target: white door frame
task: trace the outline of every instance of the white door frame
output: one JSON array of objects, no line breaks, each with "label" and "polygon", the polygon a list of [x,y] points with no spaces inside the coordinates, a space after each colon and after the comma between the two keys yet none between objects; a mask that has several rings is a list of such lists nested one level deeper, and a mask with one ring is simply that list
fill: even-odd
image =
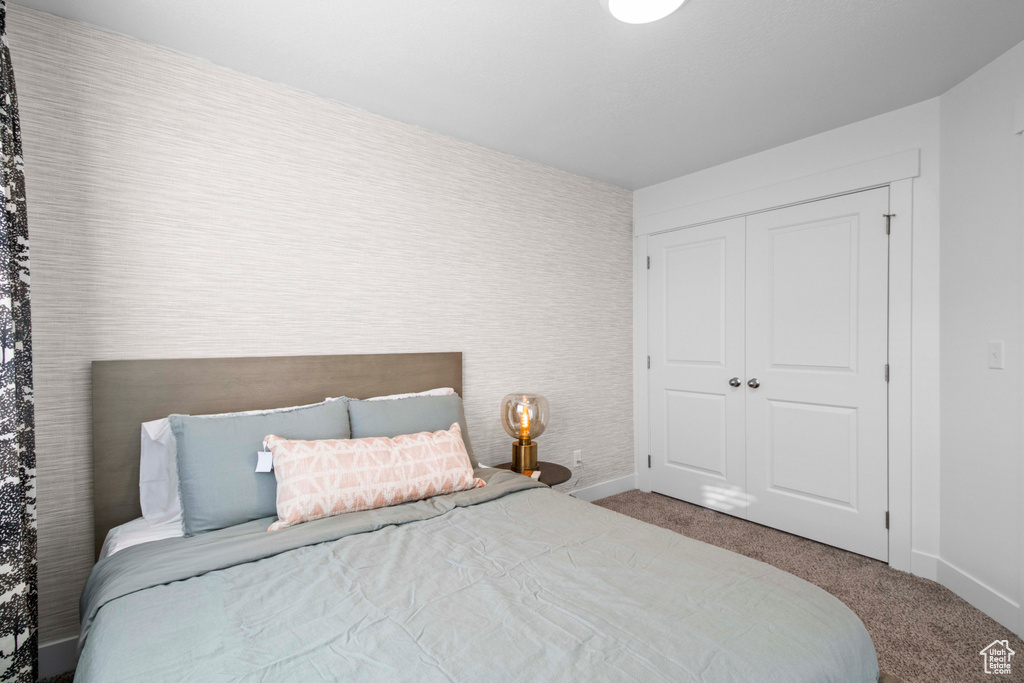
[{"label": "white door frame", "polygon": [[[1019,636],[1024,637],[1024,543],[1020,544],[1019,575],[1017,599],[1019,605],[1018,624],[1015,632]],[[1023,161],[1024,159],[1024,142],[1021,137],[1024,133],[1024,94],[1017,99],[1015,110],[1014,132],[1017,137],[1017,145]],[[1019,505],[1019,529],[1024,531],[1024,505]],[[1024,492],[1024,467],[1021,467],[1019,475],[1020,483],[1019,491]],[[1022,209],[1024,209],[1024,183],[1021,187],[1021,195]],[[1022,341],[1019,358],[1024,358],[1024,341]]]},{"label": "white door frame", "polygon": [[913,180],[920,172],[919,149],[909,151],[718,199],[699,203],[637,219],[634,228],[634,438],[637,487],[644,491],[651,491],[648,461],[649,447],[649,392],[647,372],[648,282],[647,277],[648,235],[680,229],[878,187],[890,187],[890,213],[894,214],[890,239],[889,294],[889,356],[890,372],[888,422],[888,475],[890,520],[889,539],[889,566],[906,571],[911,569],[912,352],[911,348]]}]

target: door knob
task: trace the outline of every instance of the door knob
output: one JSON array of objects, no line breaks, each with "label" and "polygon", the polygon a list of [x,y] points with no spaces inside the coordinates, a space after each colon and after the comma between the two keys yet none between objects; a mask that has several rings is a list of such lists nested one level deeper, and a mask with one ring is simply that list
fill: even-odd
[{"label": "door knob", "polygon": [[754,389],[759,388],[760,384],[757,378],[752,378],[746,383],[749,387]]},{"label": "door knob", "polygon": [[733,378],[729,380],[729,385],[733,387],[740,387],[742,383],[741,380],[737,377],[733,377]]}]

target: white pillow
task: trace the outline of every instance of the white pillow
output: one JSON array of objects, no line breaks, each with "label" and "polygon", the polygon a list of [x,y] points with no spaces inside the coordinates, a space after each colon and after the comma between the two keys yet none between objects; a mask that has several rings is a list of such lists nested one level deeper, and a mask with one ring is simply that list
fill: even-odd
[{"label": "white pillow", "polygon": [[[453,388],[439,388],[421,392],[411,393],[397,394],[373,397],[359,400],[370,401],[393,400],[422,396],[444,396],[451,395],[456,393]],[[327,397],[326,401],[338,400],[339,399]],[[357,399],[348,399],[352,401]]]},{"label": "white pillow", "polygon": [[139,480],[141,509],[146,522],[153,526],[175,522],[180,526],[182,518],[182,511],[178,488],[178,477],[176,467],[176,443],[168,418],[142,423],[141,439],[140,476]]},{"label": "white pillow", "polygon": [[422,396],[444,396],[451,395],[455,393],[453,388],[438,388],[422,392],[412,393],[396,394],[384,396],[373,397],[365,400],[369,401],[391,400]]},{"label": "white pillow", "polygon": [[119,551],[138,544],[175,537],[180,537],[184,535],[180,522],[151,525],[143,518],[138,518],[130,522],[113,528],[108,533],[100,552],[99,561]]}]

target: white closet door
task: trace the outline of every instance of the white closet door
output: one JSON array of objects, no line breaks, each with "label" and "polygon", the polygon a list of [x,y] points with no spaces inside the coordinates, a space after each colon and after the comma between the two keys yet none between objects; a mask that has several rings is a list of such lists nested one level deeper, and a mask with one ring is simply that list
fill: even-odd
[{"label": "white closet door", "polygon": [[[744,387],[740,382],[744,376],[744,222],[741,218],[650,237],[649,314],[651,457],[652,490],[737,515],[744,516]],[[729,384],[734,377],[739,388]]]},{"label": "white closet door", "polygon": [[749,520],[882,560],[887,559],[887,359],[888,242],[884,214],[888,213],[888,188],[882,188],[750,216],[747,220],[746,318],[746,378],[759,387],[746,387],[746,489],[751,498]]}]

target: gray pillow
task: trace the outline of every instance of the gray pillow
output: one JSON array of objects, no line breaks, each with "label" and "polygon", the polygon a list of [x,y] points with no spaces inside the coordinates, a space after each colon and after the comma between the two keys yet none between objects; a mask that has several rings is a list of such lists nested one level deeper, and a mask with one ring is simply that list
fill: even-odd
[{"label": "gray pillow", "polygon": [[183,531],[188,536],[276,515],[276,479],[273,473],[255,473],[258,453],[266,436],[273,434],[284,438],[309,440],[350,438],[347,400],[335,400],[286,410],[202,416],[170,415],[169,421],[177,443],[177,467],[183,518]]},{"label": "gray pillow", "polygon": [[472,447],[461,398],[456,394],[445,396],[423,396],[389,400],[369,401],[349,400],[348,405],[352,438],[359,438],[383,436],[390,437],[427,431],[432,432],[450,429],[453,423],[459,423],[466,449],[473,467],[479,466]]}]

